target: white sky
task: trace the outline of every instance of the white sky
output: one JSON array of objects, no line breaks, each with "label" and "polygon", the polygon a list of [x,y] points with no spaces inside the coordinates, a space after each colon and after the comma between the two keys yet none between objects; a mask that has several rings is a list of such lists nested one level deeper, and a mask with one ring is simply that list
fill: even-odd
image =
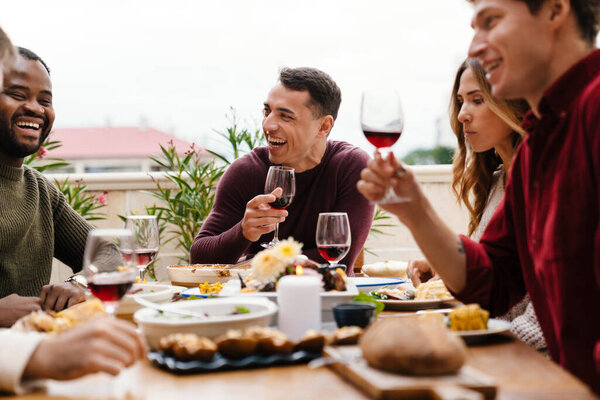
[{"label": "white sky", "polygon": [[[361,89],[374,83],[396,87],[401,95],[406,120],[404,134],[394,148],[401,156],[414,148],[434,146],[436,137],[436,120],[440,120],[447,132],[447,110],[454,73],[465,55],[471,36],[471,6],[464,0],[253,0],[176,0],[168,1],[146,0],[31,0],[27,1],[2,1],[0,22],[15,44],[29,48],[40,55],[51,67],[56,115],[55,127],[138,125],[144,120],[150,125],[199,144],[214,147],[218,136],[211,131],[227,126],[225,115],[231,105],[236,108],[240,117],[260,122],[263,99],[276,81],[280,66],[310,66],[319,68],[330,74],[342,89],[343,102],[331,138],[346,140],[369,151],[373,150],[361,133],[358,114]],[[444,142],[452,145],[452,136],[446,132]]]}]

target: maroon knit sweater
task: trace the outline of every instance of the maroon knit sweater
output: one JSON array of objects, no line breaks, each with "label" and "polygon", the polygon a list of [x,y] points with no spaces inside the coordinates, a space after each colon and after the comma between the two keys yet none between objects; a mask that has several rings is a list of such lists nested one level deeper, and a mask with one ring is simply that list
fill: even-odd
[{"label": "maroon knit sweater", "polygon": [[[330,140],[320,164],[309,170],[296,174],[296,193],[293,201],[287,209],[289,214],[285,221],[279,225],[279,238],[292,237],[304,244],[303,253],[315,261],[325,262],[318,253],[315,242],[315,235],[318,216],[319,212],[347,212],[350,220],[352,239],[351,249],[341,263],[352,266],[367,238],[373,218],[374,208],[356,189],[356,183],[359,179],[361,170],[366,167],[369,156],[362,150],[345,142]],[[262,250],[260,243],[270,241],[273,236],[272,232],[263,236],[256,242],[249,242],[242,234],[241,223],[247,202],[257,195],[264,193],[264,185],[268,169],[272,164],[269,160],[267,147],[260,147],[233,162],[228,168],[218,185],[214,207],[191,246],[190,257],[192,263],[235,263],[243,255],[253,255]]]}]

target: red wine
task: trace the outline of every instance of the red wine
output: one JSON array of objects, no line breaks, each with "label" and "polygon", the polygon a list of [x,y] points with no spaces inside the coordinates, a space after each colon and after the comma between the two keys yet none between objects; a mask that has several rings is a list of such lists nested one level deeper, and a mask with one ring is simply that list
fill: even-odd
[{"label": "red wine", "polygon": [[383,132],[379,131],[363,130],[363,132],[368,141],[376,147],[379,148],[389,147],[393,145],[399,138],[402,132],[401,131],[391,132]]},{"label": "red wine", "polygon": [[[136,249],[135,252],[137,256],[137,265],[143,267],[147,266],[151,262],[153,261],[158,251],[154,249]],[[131,252],[122,252],[124,260],[129,262],[131,258]]]},{"label": "red wine", "polygon": [[320,255],[328,261],[332,261],[336,262],[342,259],[346,255],[349,250],[350,246],[348,245],[321,245],[317,247]]},{"label": "red wine", "polygon": [[284,209],[290,205],[293,199],[293,196],[292,196],[285,197],[281,197],[277,198],[274,202],[269,203],[270,206],[275,209]]},{"label": "red wine", "polygon": [[115,302],[120,300],[128,291],[131,287],[134,281],[120,281],[112,282],[104,282],[98,283],[90,282],[88,285],[93,295],[99,299],[104,302]]}]

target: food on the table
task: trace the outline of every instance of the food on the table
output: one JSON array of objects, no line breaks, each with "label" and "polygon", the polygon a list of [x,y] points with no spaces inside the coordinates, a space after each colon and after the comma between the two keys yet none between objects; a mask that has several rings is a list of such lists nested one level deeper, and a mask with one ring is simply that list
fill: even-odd
[{"label": "food on the table", "polygon": [[407,278],[407,262],[402,261],[384,260],[386,261],[369,264],[362,265],[362,272],[368,276],[377,277],[386,277]]},{"label": "food on the table", "polygon": [[431,375],[455,373],[459,370],[465,361],[466,353],[466,347],[462,340],[453,334],[442,324],[435,320],[407,317],[400,318],[388,318],[380,319],[369,328],[360,339],[359,344],[364,358],[372,367],[391,372],[414,375]]},{"label": "food on the table", "polygon": [[33,312],[25,316],[16,322],[12,329],[26,331],[50,332],[54,334],[58,334],[75,327],[83,322],[96,317],[106,315],[104,308],[100,300],[96,299],[92,299],[83,302],[57,313],[50,313],[46,311],[39,311]]},{"label": "food on the table", "polygon": [[294,349],[294,345],[285,334],[277,330],[269,328],[256,326],[247,328],[245,332],[246,336],[253,338],[257,340],[257,353],[262,355],[285,354],[290,354]]},{"label": "food on the table", "polygon": [[325,335],[318,331],[314,330],[309,330],[299,342],[295,346],[295,351],[303,350],[303,351],[319,353],[321,352],[325,344],[326,339]]},{"label": "food on the table", "polygon": [[437,279],[422,283],[417,287],[415,296],[416,300],[444,300],[453,298],[452,294],[448,290],[445,286],[442,280]]},{"label": "food on the table", "polygon": [[240,330],[228,330],[225,334],[218,337],[215,340],[219,353],[225,357],[233,359],[240,359],[251,355],[255,353],[259,342],[254,338],[246,335]]},{"label": "food on the table", "polygon": [[414,287],[410,283],[405,285],[399,285],[395,288],[385,287],[371,293],[372,296],[383,300],[389,300],[387,299],[396,300],[413,300],[415,297],[415,291]]},{"label": "food on the table", "polygon": [[340,328],[336,329],[331,336],[330,339],[331,344],[338,345],[348,345],[357,344],[359,340],[363,333],[363,329],[357,326],[347,326]]},{"label": "food on the table", "polygon": [[455,331],[482,330],[487,329],[487,324],[489,316],[489,312],[483,309],[482,310],[478,304],[471,304],[455,308],[449,313],[450,328]]},{"label": "food on the table", "polygon": [[223,286],[221,282],[211,283],[205,282],[199,284],[199,289],[201,294],[217,294],[222,290]]},{"label": "food on the table", "polygon": [[207,362],[212,361],[217,351],[217,345],[211,340],[205,337],[200,337],[195,334],[190,334],[176,333],[160,339],[159,344],[159,349],[168,355],[173,356],[178,359],[184,361],[200,361]]}]

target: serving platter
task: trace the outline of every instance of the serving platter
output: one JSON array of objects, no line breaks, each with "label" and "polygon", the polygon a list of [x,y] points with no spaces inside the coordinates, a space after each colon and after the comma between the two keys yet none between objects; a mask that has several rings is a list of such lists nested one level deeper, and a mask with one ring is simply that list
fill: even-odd
[{"label": "serving platter", "polygon": [[213,372],[218,371],[243,369],[260,368],[264,368],[279,365],[290,365],[307,363],[312,360],[321,357],[321,353],[308,352],[304,351],[297,351],[287,355],[278,354],[267,356],[253,355],[238,360],[228,359],[223,357],[218,353],[211,362],[191,361],[181,361],[157,351],[148,353],[148,358],[153,365],[170,372],[177,374],[189,374]]}]

